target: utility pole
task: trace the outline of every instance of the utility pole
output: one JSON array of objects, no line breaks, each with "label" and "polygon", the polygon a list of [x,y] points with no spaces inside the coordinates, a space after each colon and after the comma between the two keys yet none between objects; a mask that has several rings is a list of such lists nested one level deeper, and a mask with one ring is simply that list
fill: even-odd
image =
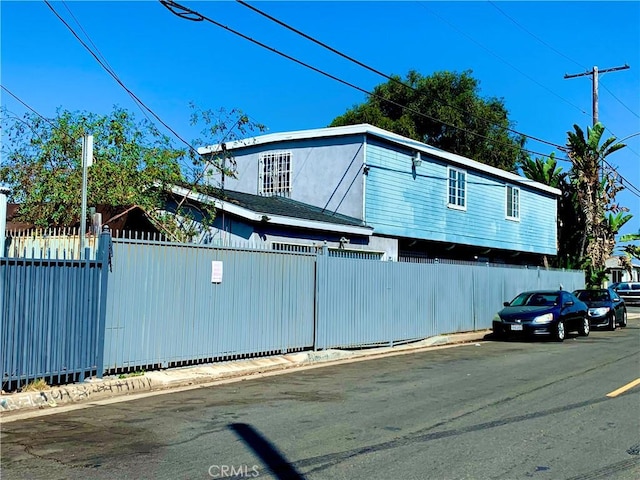
[{"label": "utility pole", "polygon": [[610,68],[602,70],[598,70],[598,66],[594,66],[591,71],[587,71],[583,73],[577,74],[565,74],[564,78],[566,79],[578,77],[592,75],[592,101],[593,123],[594,126],[598,121],[598,77],[599,73],[605,73],[629,69],[629,65],[625,64],[624,66]]}]

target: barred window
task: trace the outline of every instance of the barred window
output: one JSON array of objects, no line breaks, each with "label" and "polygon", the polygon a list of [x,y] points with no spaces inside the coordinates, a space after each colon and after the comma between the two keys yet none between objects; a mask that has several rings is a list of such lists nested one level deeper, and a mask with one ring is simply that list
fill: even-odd
[{"label": "barred window", "polygon": [[519,197],[520,190],[517,187],[507,186],[506,193],[506,215],[508,219],[515,220],[519,220],[520,216]]},{"label": "barred window", "polygon": [[448,169],[448,207],[466,210],[466,173],[467,172],[450,167]]},{"label": "barred window", "polygon": [[259,163],[259,185],[258,194],[267,196],[276,195],[289,195],[292,189],[291,181],[292,163],[292,153],[289,151],[282,151],[278,152],[269,152],[260,154]]}]

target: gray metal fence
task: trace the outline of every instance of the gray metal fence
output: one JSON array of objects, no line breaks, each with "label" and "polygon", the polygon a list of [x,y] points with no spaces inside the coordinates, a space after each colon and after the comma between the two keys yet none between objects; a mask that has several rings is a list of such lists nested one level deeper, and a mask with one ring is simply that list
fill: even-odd
[{"label": "gray metal fence", "polygon": [[267,250],[215,247],[152,241],[141,239],[116,238],[113,242],[113,270],[107,302],[107,319],[105,345],[105,366],[109,372],[123,369],[176,366],[208,361],[295,351],[312,348],[314,343],[314,314],[315,254],[286,253]]},{"label": "gray metal fence", "polygon": [[109,234],[103,234],[97,260],[89,260],[14,258],[0,258],[0,360],[3,389],[11,390],[36,379],[44,379],[50,384],[72,381],[93,375],[101,375],[103,371],[104,319],[109,248]]},{"label": "gray metal fence", "polygon": [[[441,334],[490,328],[492,318],[505,300],[509,300],[522,290],[563,287],[570,290],[584,286],[583,273],[476,264],[383,262],[369,259],[336,257],[329,252],[272,251],[270,246],[246,248],[180,244],[137,238],[115,238],[113,270],[107,303],[107,321],[105,337],[105,368],[111,372],[143,368],[167,367],[308,349],[348,348],[402,343]],[[215,282],[213,261],[217,263],[221,275]]]},{"label": "gray metal fence", "polygon": [[580,272],[443,263],[407,263],[362,261],[319,256],[317,270],[317,324],[316,345],[318,349],[390,345],[420,339],[439,334],[470,331],[490,328],[492,319],[504,301],[512,299],[520,291],[546,288],[572,290],[584,287],[584,274]]},{"label": "gray metal fence", "polygon": [[[521,290],[562,287],[570,291],[584,286],[583,272],[505,267],[479,264],[385,262],[368,258],[339,258],[324,247],[319,253],[273,251],[272,246],[228,247],[173,243],[157,239],[121,236],[110,241],[108,235],[99,242],[98,260],[76,260],[0,258],[0,293],[3,383],[18,384],[41,376],[53,382],[95,374],[184,365],[310,349],[347,348],[398,344],[441,334],[490,328],[493,315]],[[112,270],[107,271],[108,245],[112,245]]]}]

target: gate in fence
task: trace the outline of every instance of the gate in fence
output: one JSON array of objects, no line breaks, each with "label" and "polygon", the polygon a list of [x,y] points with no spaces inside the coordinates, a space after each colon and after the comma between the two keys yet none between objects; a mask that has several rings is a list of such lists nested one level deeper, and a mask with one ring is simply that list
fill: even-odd
[{"label": "gate in fence", "polygon": [[26,258],[0,257],[0,364],[2,368],[2,384],[4,390],[12,390],[37,379],[44,379],[48,384],[69,383],[89,376],[102,375],[103,369],[104,327],[110,244],[110,233],[103,233],[100,237],[96,260],[81,260],[64,258]]},{"label": "gate in fence", "polygon": [[217,247],[202,245],[172,243],[151,238],[124,238],[113,238],[113,271],[108,294],[105,345],[105,367],[108,372],[176,366],[297,351],[313,348],[314,334],[315,254],[303,252],[280,252],[263,248]]}]

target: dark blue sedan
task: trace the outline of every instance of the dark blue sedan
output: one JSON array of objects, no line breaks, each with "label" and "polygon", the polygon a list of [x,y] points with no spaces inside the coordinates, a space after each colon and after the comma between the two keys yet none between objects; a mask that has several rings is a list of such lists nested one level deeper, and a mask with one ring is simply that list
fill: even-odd
[{"label": "dark blue sedan", "polygon": [[495,337],[500,338],[511,335],[538,336],[549,336],[562,343],[568,331],[576,331],[582,336],[588,336],[590,331],[590,324],[587,315],[588,306],[570,292],[561,290],[540,290],[523,292],[510,302],[505,302],[502,310],[497,313],[492,322]]},{"label": "dark blue sedan", "polygon": [[627,312],[624,300],[611,288],[604,288],[600,289],[591,289],[577,290],[573,292],[578,298],[586,303],[588,307],[588,316],[591,327],[605,327],[611,330],[615,330],[617,326],[626,327],[627,323]]}]

